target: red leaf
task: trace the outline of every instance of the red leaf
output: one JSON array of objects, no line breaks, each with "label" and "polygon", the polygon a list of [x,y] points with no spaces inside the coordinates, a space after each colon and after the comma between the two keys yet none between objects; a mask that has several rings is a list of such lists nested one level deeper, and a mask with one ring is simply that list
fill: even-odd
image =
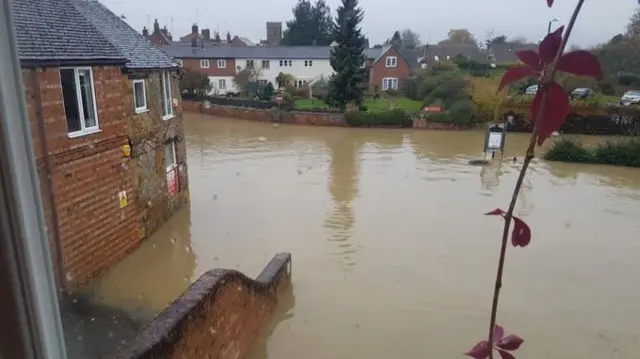
[{"label": "red leaf", "polygon": [[552,7],[552,6],[554,2],[554,0],[547,0],[548,7]]},{"label": "red leaf", "polygon": [[524,51],[517,51],[516,54],[520,61],[528,66],[532,69],[539,72],[542,68],[540,57],[536,51],[532,50],[526,50]]},{"label": "red leaf", "polygon": [[600,63],[596,56],[590,52],[579,50],[563,54],[559,60],[557,66],[557,70],[568,73],[580,76],[586,76],[598,78],[602,78],[603,75]]},{"label": "red leaf", "polygon": [[530,243],[531,239],[531,232],[530,228],[524,221],[519,218],[514,216],[513,218],[514,222],[514,226],[512,232],[512,238],[511,236],[513,246],[517,246],[526,247]]},{"label": "red leaf", "polygon": [[484,359],[488,357],[490,353],[491,349],[491,348],[488,343],[488,341],[484,340],[486,341],[482,341],[475,345],[473,349],[465,354],[466,355],[471,357],[475,359]]},{"label": "red leaf", "polygon": [[518,349],[524,341],[521,337],[520,337],[516,335],[512,334],[503,338],[500,342],[496,343],[496,346],[502,349],[509,350],[513,351]]},{"label": "red leaf", "polygon": [[560,47],[562,40],[562,34],[565,26],[562,26],[553,32],[548,34],[539,45],[539,50],[538,52],[541,60],[544,64],[548,64],[552,62],[556,55]]},{"label": "red leaf", "polygon": [[502,350],[498,350],[498,352],[500,355],[502,359],[515,359],[515,356],[508,352]]},{"label": "red leaf", "polygon": [[559,129],[567,118],[570,108],[570,101],[567,94],[559,84],[554,82],[549,84],[546,90],[546,102],[543,115],[538,116],[545,88],[537,93],[531,105],[531,118],[533,122],[542,121],[537,125],[538,137],[538,144],[540,145],[555,131]]},{"label": "red leaf", "polygon": [[499,325],[495,325],[494,332],[494,342],[498,342],[503,339],[504,333],[504,328]]},{"label": "red leaf", "polygon": [[529,76],[535,75],[535,72],[531,68],[526,66],[517,65],[511,67],[504,73],[500,83],[497,90],[499,92],[506,86],[517,81]]},{"label": "red leaf", "polygon": [[494,210],[489,212],[485,213],[485,215],[503,215],[505,212],[502,210],[498,208]]}]

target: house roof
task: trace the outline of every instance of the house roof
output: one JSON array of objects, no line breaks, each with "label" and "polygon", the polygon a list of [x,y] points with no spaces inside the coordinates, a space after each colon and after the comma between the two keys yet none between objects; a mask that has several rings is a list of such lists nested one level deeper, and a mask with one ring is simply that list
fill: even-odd
[{"label": "house roof", "polygon": [[126,62],[125,56],[96,29],[92,25],[86,18],[79,13],[70,0],[14,0],[10,2],[13,13],[19,58],[24,63],[60,62],[91,63],[95,62],[121,64]]},{"label": "house roof", "polygon": [[126,67],[132,69],[143,69],[172,68],[177,66],[169,55],[148,40],[102,4],[95,0],[71,0],[76,8],[117,50],[125,56],[127,60]]},{"label": "house roof", "polygon": [[[173,43],[161,46],[168,54],[176,58],[182,59],[189,58],[226,58],[271,59],[329,59],[331,48],[330,46],[238,46],[229,46],[201,45],[194,47],[189,45]],[[383,49],[364,49],[365,57],[372,59],[376,58]]]},{"label": "house roof", "polygon": [[435,45],[425,45],[423,49],[424,62],[429,63],[436,61],[436,55],[439,60],[453,59],[456,55],[461,55],[477,61],[482,61],[487,60],[487,54],[475,45],[473,44],[439,44]]},{"label": "house roof", "polygon": [[494,57],[495,63],[512,63],[520,61],[515,54],[516,51],[529,50],[537,50],[537,44],[504,43],[497,43],[495,44],[491,44],[490,51]]}]

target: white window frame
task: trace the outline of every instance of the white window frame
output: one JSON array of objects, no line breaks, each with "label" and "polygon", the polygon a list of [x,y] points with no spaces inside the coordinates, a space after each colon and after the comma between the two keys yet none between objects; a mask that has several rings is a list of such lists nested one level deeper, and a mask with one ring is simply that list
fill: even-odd
[{"label": "white window frame", "polygon": [[[165,172],[167,173],[173,170],[178,166],[176,152],[176,143],[175,141],[172,141],[165,143],[163,148],[164,152],[165,160]],[[167,165],[167,157],[166,159],[167,151],[167,146],[171,146],[171,152],[173,161],[172,163]]]},{"label": "white window frame", "polygon": [[304,62],[304,66],[307,67],[312,67],[313,65],[313,60],[305,60]]},{"label": "white window frame", "polygon": [[261,64],[263,69],[270,69],[270,60],[262,60]]},{"label": "white window frame", "polygon": [[218,82],[218,88],[224,90],[226,90],[226,79],[219,79]]},{"label": "white window frame", "polygon": [[308,85],[308,81],[304,79],[296,79],[294,85],[295,83],[295,88],[306,88]]},{"label": "white window frame", "polygon": [[176,59],[177,64],[181,67],[184,67],[184,61],[181,59]]},{"label": "white window frame", "polygon": [[254,60],[250,59],[248,60],[246,60],[246,68],[249,69],[255,69],[255,64]]},{"label": "white window frame", "polygon": [[203,68],[209,68],[210,66],[209,60],[207,59],[204,59],[200,60],[200,67]]},{"label": "white window frame", "polygon": [[217,62],[217,68],[226,68],[226,60],[224,59],[218,59]]},{"label": "white window frame", "polygon": [[161,85],[161,95],[165,102],[165,107],[163,107],[162,112],[163,116],[163,120],[168,120],[174,117],[173,106],[173,101],[171,91],[172,91],[171,86],[171,73],[168,71],[164,71],[160,73],[161,79],[160,83]]},{"label": "white window frame", "polygon": [[[133,99],[135,111],[138,114],[146,112],[148,112],[148,107],[146,95],[145,80],[143,79],[139,79],[137,80],[133,80]],[[136,84],[142,84],[142,93],[144,101],[144,105],[140,107],[137,107],[136,98]]]},{"label": "white window frame", "polygon": [[[385,91],[392,90],[397,91],[399,86],[398,79],[398,78],[391,77],[387,77],[382,79],[382,90]],[[395,87],[390,85],[395,83]]]},{"label": "white window frame", "polygon": [[[95,89],[95,84],[92,69],[91,67],[60,67],[59,71],[61,90],[62,92],[62,75],[60,71],[65,70],[74,70],[74,78],[76,94],[76,99],[78,106],[78,115],[80,122],[81,130],[67,133],[70,138],[78,137],[98,132],[100,131],[99,124],[97,103]],[[84,117],[84,110],[80,86],[79,74],[79,70],[89,70],[90,79],[92,90],[92,94],[95,117],[95,125],[90,127],[86,127],[86,120]],[[65,113],[65,121],[66,119],[66,111]],[[64,101],[64,95],[63,97],[63,103]]]},{"label": "white window frame", "polygon": [[279,60],[279,63],[280,67],[292,67],[292,60]]},{"label": "white window frame", "polygon": [[386,67],[389,68],[393,68],[397,67],[397,57],[395,56],[387,56],[386,59]]}]

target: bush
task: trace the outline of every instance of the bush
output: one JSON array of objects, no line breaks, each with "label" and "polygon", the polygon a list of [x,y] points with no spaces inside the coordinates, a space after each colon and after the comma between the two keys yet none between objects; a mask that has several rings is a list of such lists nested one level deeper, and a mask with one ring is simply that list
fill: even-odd
[{"label": "bush", "polygon": [[497,92],[496,90],[498,87],[500,80],[499,78],[475,78],[471,80],[470,92],[473,104],[474,122],[488,122],[494,120],[500,116],[497,110],[499,106],[504,100],[506,96],[504,91]]},{"label": "bush", "polygon": [[473,118],[473,105],[471,101],[466,100],[462,100],[452,104],[448,109],[441,113],[428,114],[427,116],[428,120],[435,122],[446,123],[467,124],[472,122]]},{"label": "bush", "polygon": [[412,119],[407,115],[403,109],[395,109],[393,110],[389,110],[378,112],[350,111],[345,112],[345,121],[349,126],[356,127],[390,126],[405,127],[412,127]]},{"label": "bush", "polygon": [[544,157],[546,160],[585,163],[594,163],[595,160],[593,152],[586,148],[578,141],[567,139],[560,139],[562,140],[555,141],[550,149],[545,153]]},{"label": "bush", "polygon": [[182,94],[203,96],[207,95],[212,89],[212,85],[210,81],[209,77],[196,71],[190,70],[185,70],[180,78],[179,85]]}]

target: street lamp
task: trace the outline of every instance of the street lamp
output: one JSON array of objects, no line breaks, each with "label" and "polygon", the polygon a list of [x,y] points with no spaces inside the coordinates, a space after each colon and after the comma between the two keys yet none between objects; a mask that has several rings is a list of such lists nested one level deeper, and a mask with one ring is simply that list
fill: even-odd
[{"label": "street lamp", "polygon": [[559,21],[557,18],[553,18],[550,22],[549,20],[548,27],[548,33],[549,35],[551,31],[551,27],[552,23]]}]

